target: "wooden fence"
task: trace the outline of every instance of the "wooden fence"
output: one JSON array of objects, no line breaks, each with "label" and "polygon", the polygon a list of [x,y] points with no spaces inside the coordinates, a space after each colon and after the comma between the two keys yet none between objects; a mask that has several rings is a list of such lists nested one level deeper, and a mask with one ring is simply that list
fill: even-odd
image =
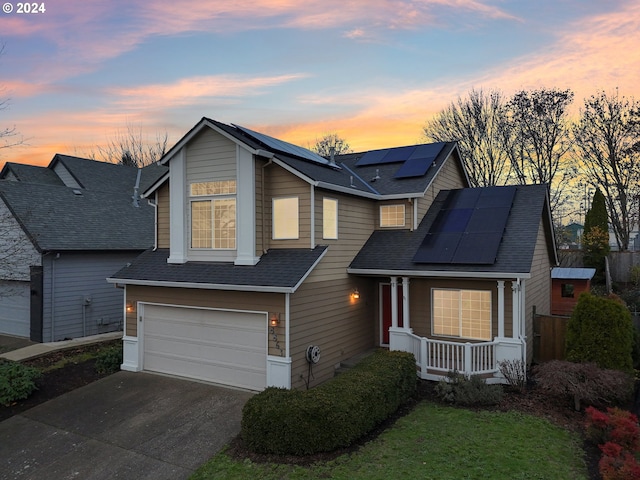
[{"label": "wooden fence", "polygon": [[534,334],[533,349],[533,363],[541,363],[556,359],[561,360],[565,360],[565,347],[566,333],[569,317],[559,316],[534,315],[533,320],[533,330]]}]

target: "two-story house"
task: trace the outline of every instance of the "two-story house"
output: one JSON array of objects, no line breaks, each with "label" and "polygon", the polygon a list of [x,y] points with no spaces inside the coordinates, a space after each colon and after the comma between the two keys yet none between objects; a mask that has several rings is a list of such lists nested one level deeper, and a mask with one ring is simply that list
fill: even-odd
[{"label": "two-story house", "polygon": [[344,360],[380,345],[414,352],[421,377],[437,379],[452,369],[486,375],[500,382],[497,362],[501,359],[530,359],[531,310],[549,311],[550,267],[556,261],[546,186],[471,189],[455,143],[441,143],[385,149],[325,159],[305,149],[245,128],[203,118],[160,160],[170,171],[143,194],[156,208],[156,245],[107,280],[125,289],[124,370],[154,371],[256,390],[271,386],[298,388],[317,384],[333,376],[336,367]]}]

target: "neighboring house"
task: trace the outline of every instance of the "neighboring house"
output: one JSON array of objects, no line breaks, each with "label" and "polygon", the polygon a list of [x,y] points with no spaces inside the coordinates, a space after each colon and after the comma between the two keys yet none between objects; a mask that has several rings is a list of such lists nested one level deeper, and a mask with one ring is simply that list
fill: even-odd
[{"label": "neighboring house", "polygon": [[5,255],[0,255],[0,333],[30,338],[34,341],[45,342],[109,332],[122,329],[123,292],[110,285],[105,279],[152,245],[154,240],[154,208],[145,201],[134,200],[135,188],[146,189],[167,171],[166,167],[155,165],[140,169],[57,154],[46,168],[7,162],[0,173],[0,245]]},{"label": "neighboring house", "polygon": [[378,150],[326,159],[305,149],[247,129],[203,118],[160,161],[170,168],[169,174],[143,194],[157,204],[156,245],[108,280],[125,289],[124,370],[149,370],[256,390],[271,386],[298,388],[315,385],[332,377],[340,362],[380,345],[415,353],[422,378],[441,378],[450,369],[482,374],[502,382],[496,363],[502,359],[530,360],[531,316],[534,305],[539,313],[550,312],[550,268],[557,263],[546,186],[470,189],[456,143],[439,143]]}]

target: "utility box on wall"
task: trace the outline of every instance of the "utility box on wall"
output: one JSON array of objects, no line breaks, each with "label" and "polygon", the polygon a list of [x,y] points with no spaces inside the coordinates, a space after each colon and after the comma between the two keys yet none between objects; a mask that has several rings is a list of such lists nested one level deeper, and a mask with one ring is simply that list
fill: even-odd
[{"label": "utility box on wall", "polygon": [[569,316],[571,315],[581,293],[590,291],[590,283],[596,271],[594,268],[563,268],[557,267],[552,269],[551,275],[552,281],[552,290],[551,315]]}]

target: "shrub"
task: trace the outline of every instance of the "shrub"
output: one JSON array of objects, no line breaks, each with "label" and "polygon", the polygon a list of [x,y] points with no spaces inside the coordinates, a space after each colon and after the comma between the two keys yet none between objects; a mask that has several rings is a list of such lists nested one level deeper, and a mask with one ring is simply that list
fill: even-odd
[{"label": "shrub", "polygon": [[566,344],[567,360],[578,362],[594,362],[601,368],[631,372],[633,367],[632,355],[633,335],[633,326],[630,313],[626,307],[619,301],[598,297],[588,293],[584,293],[580,296],[567,327]]},{"label": "shrub", "polygon": [[446,378],[442,380],[436,385],[435,391],[437,396],[447,402],[467,406],[485,406],[498,404],[502,399],[502,387],[498,385],[489,385],[480,377],[476,375],[468,377],[457,372],[449,371]]},{"label": "shrub", "polygon": [[123,349],[121,344],[119,344],[102,351],[97,355],[95,365],[96,371],[101,374],[111,374],[119,371],[123,360]]},{"label": "shrub", "polygon": [[499,370],[508,382],[509,386],[518,391],[523,392],[526,386],[526,368],[525,363],[521,360],[503,360],[498,363]]},{"label": "shrub", "polygon": [[244,406],[241,427],[241,435],[248,449],[258,453],[304,455],[333,450],[350,445],[388,417],[415,392],[417,382],[414,356],[404,352],[379,351],[350,370],[315,388],[305,391],[270,388],[252,397]]},{"label": "shrub", "polygon": [[565,396],[572,399],[576,410],[580,410],[582,404],[601,406],[609,404],[619,404],[628,400],[633,390],[633,380],[631,376],[618,370],[610,370],[599,368],[595,363],[579,363],[557,360],[553,360],[534,367],[534,377],[539,387],[556,396]]},{"label": "shrub", "polygon": [[41,371],[35,368],[27,366],[17,362],[0,359],[0,404],[7,406],[19,400],[26,399],[37,388],[35,382],[41,375]]},{"label": "shrub", "polygon": [[630,452],[626,451],[619,445],[610,442],[600,446],[603,453],[598,465],[600,474],[603,480],[640,480],[640,466],[635,458]]}]

